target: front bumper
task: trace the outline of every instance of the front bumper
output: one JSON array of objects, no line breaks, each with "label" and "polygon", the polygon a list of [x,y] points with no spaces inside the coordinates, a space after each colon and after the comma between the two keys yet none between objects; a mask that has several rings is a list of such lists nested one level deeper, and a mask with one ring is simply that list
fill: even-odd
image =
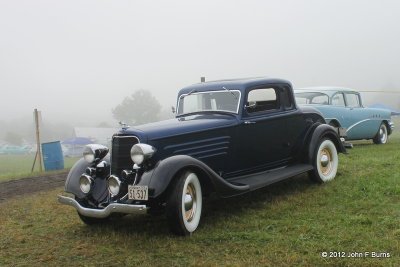
[{"label": "front bumper", "polygon": [[80,214],[89,217],[100,218],[104,218],[108,217],[112,213],[138,214],[146,213],[148,207],[145,205],[133,205],[129,204],[113,203],[109,204],[106,208],[102,209],[97,209],[87,208],[80,205],[77,201],[72,198],[64,196],[58,195],[58,201],[63,204],[68,205],[75,207]]}]

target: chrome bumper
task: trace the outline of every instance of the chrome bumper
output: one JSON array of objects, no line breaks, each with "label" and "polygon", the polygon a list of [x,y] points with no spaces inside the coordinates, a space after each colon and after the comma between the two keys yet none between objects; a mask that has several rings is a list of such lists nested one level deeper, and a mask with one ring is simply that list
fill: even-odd
[{"label": "chrome bumper", "polygon": [[58,201],[63,204],[68,205],[75,207],[80,214],[89,217],[102,218],[106,218],[112,213],[116,213],[137,214],[141,214],[146,213],[147,207],[146,205],[135,205],[127,204],[113,203],[109,204],[106,208],[102,209],[98,209],[86,208],[80,205],[77,201],[72,198],[58,195]]},{"label": "chrome bumper", "polygon": [[393,131],[395,127],[394,123],[390,121],[389,124],[390,129]]}]

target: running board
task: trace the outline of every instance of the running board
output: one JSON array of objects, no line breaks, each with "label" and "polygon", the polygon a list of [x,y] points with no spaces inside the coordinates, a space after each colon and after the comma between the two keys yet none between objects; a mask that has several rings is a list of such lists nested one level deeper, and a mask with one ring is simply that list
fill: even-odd
[{"label": "running board", "polygon": [[271,170],[266,171],[254,174],[247,175],[233,178],[226,180],[230,183],[237,185],[248,185],[250,190],[255,190],[273,183],[286,179],[313,169],[313,166],[309,164],[298,164]]}]

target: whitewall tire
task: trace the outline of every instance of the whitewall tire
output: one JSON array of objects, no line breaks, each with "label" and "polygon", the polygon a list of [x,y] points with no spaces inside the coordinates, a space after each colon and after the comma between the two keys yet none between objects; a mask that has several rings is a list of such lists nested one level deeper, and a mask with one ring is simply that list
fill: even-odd
[{"label": "whitewall tire", "polygon": [[338,167],[338,155],[336,147],[334,143],[330,139],[324,138],[319,142],[317,147],[314,152],[313,159],[313,163],[314,169],[311,171],[309,173],[311,179],[317,182],[323,183],[334,179],[336,175]]},{"label": "whitewall tire", "polygon": [[190,171],[188,171],[181,175],[170,190],[170,194],[167,203],[167,216],[169,225],[172,232],[181,235],[188,235],[196,230],[200,222],[202,207],[202,193],[200,181],[195,173]]},{"label": "whitewall tire", "polygon": [[388,131],[385,123],[383,122],[382,122],[378,131],[376,135],[373,139],[373,142],[376,144],[386,144],[388,139]]}]

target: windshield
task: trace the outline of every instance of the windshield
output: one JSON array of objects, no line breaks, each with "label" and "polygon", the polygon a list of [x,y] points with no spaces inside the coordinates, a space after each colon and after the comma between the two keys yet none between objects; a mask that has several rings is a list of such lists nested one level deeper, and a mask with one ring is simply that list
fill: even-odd
[{"label": "windshield", "polygon": [[199,92],[193,93],[186,95],[181,95],[178,102],[178,110],[177,115],[180,115],[190,113],[206,111],[218,111],[234,113],[238,113],[239,107],[240,95],[240,91],[236,90],[228,90],[226,91],[215,91]]},{"label": "windshield", "polygon": [[326,94],[318,92],[305,92],[301,93],[295,93],[295,97],[297,104],[313,104],[328,105],[329,103],[329,98]]}]

